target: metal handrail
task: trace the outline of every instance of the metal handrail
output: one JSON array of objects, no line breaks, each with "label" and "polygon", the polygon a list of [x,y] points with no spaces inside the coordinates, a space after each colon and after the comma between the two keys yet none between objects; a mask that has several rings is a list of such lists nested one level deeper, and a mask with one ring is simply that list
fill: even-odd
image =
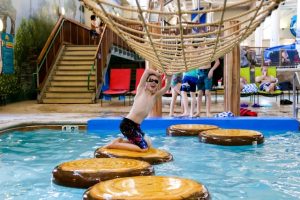
[{"label": "metal handrail", "polygon": [[90,78],[92,74],[93,71],[94,73],[95,69],[95,64],[93,64],[92,66],[91,64],[91,69],[88,75],[88,86],[87,84],[88,90],[90,90]]},{"label": "metal handrail", "polygon": [[[103,39],[105,32],[107,28],[107,27],[106,23],[101,34],[101,36],[99,42],[97,46],[97,48],[96,52],[94,56],[94,63],[95,64],[91,65],[91,69],[88,75],[88,90],[90,90],[90,84],[92,72],[96,71],[97,69],[97,67],[95,71],[95,66],[97,66],[98,53]],[[97,87],[98,83],[97,85],[97,71],[96,74],[96,92],[98,88]]]}]

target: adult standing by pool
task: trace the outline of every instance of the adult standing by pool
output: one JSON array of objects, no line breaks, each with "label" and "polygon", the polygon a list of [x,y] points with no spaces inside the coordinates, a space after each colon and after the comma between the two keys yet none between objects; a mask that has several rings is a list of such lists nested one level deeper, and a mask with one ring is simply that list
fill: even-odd
[{"label": "adult standing by pool", "polygon": [[203,92],[205,93],[206,101],[206,116],[209,117],[210,117],[211,113],[210,114],[211,100],[211,92],[210,92],[212,88],[212,79],[214,71],[220,64],[220,63],[219,59],[217,59],[214,64],[212,68],[210,64],[203,66],[199,68],[199,77],[197,85],[197,90],[198,88],[197,95],[197,111],[195,115],[192,116],[195,117],[199,117],[201,112],[201,106],[202,102]]}]

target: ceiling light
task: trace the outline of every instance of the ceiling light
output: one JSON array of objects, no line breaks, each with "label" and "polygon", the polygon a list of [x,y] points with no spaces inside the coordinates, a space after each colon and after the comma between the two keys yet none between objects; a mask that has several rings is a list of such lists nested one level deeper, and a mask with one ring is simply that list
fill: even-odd
[{"label": "ceiling light", "polygon": [[61,7],[61,15],[65,15],[65,11],[64,7]]}]

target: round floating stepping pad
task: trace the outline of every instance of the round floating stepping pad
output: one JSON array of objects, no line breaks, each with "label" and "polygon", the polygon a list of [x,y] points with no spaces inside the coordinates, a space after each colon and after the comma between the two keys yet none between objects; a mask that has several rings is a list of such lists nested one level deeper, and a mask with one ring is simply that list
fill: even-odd
[{"label": "round floating stepping pad", "polygon": [[222,145],[234,146],[243,145],[247,145],[260,144],[264,142],[264,138],[263,134],[257,131],[250,130],[230,129],[214,129],[216,130],[212,130],[204,131],[199,134],[199,138],[200,142],[215,144]]},{"label": "round floating stepping pad", "polygon": [[87,188],[101,181],[103,181],[121,177],[140,176],[153,175],[154,171],[153,166],[146,162],[132,159],[114,158],[94,158],[88,159],[76,160],[68,162],[63,163],[57,166],[53,171],[54,182],[58,184],[73,187]]},{"label": "round floating stepping pad", "polygon": [[192,180],[175,177],[153,176],[138,176],[136,177],[121,178],[105,181],[97,184],[90,188],[84,193],[83,198],[85,200],[101,200],[105,199],[116,200],[139,200],[143,199],[160,200],[181,200],[194,199],[205,200],[210,199],[210,195],[208,191],[205,186],[197,182]]},{"label": "round floating stepping pad", "polygon": [[202,131],[210,130],[214,129],[218,129],[220,127],[212,125],[196,124],[177,124],[179,125],[174,125],[170,126],[167,130],[167,134],[171,136],[198,136],[198,134]]},{"label": "round floating stepping pad", "polygon": [[158,164],[166,162],[173,160],[173,156],[169,153],[166,151],[158,149],[152,148],[145,152],[139,152],[126,150],[114,149],[110,149],[102,147],[99,148],[95,150],[95,157],[100,158],[109,158],[113,157],[120,158],[128,158],[140,160],[145,161],[151,164]]}]

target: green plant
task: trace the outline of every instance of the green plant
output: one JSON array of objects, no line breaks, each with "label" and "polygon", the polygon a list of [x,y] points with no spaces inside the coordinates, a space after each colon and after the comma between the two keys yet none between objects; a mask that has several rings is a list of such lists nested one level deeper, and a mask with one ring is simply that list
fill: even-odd
[{"label": "green plant", "polygon": [[40,15],[33,17],[28,20],[23,19],[18,30],[16,35],[15,52],[16,64],[20,67],[23,62],[27,62],[32,61],[32,57],[37,57],[41,51],[48,37],[49,36],[54,25],[53,21],[48,19],[48,18],[41,15]]},{"label": "green plant", "polygon": [[9,75],[8,75],[5,74],[0,76],[0,94],[3,94],[10,95],[19,93],[21,88],[19,83],[18,78],[15,74]]},{"label": "green plant", "polygon": [[15,57],[15,73],[10,75],[0,75],[0,94],[7,94],[9,102],[17,101],[27,99],[31,99],[36,98],[36,93],[35,82],[31,78],[33,73],[36,72],[36,60],[44,45],[52,30],[54,25],[54,21],[45,16],[41,15],[37,15],[27,20],[23,19],[17,31],[15,39],[14,53]]}]

